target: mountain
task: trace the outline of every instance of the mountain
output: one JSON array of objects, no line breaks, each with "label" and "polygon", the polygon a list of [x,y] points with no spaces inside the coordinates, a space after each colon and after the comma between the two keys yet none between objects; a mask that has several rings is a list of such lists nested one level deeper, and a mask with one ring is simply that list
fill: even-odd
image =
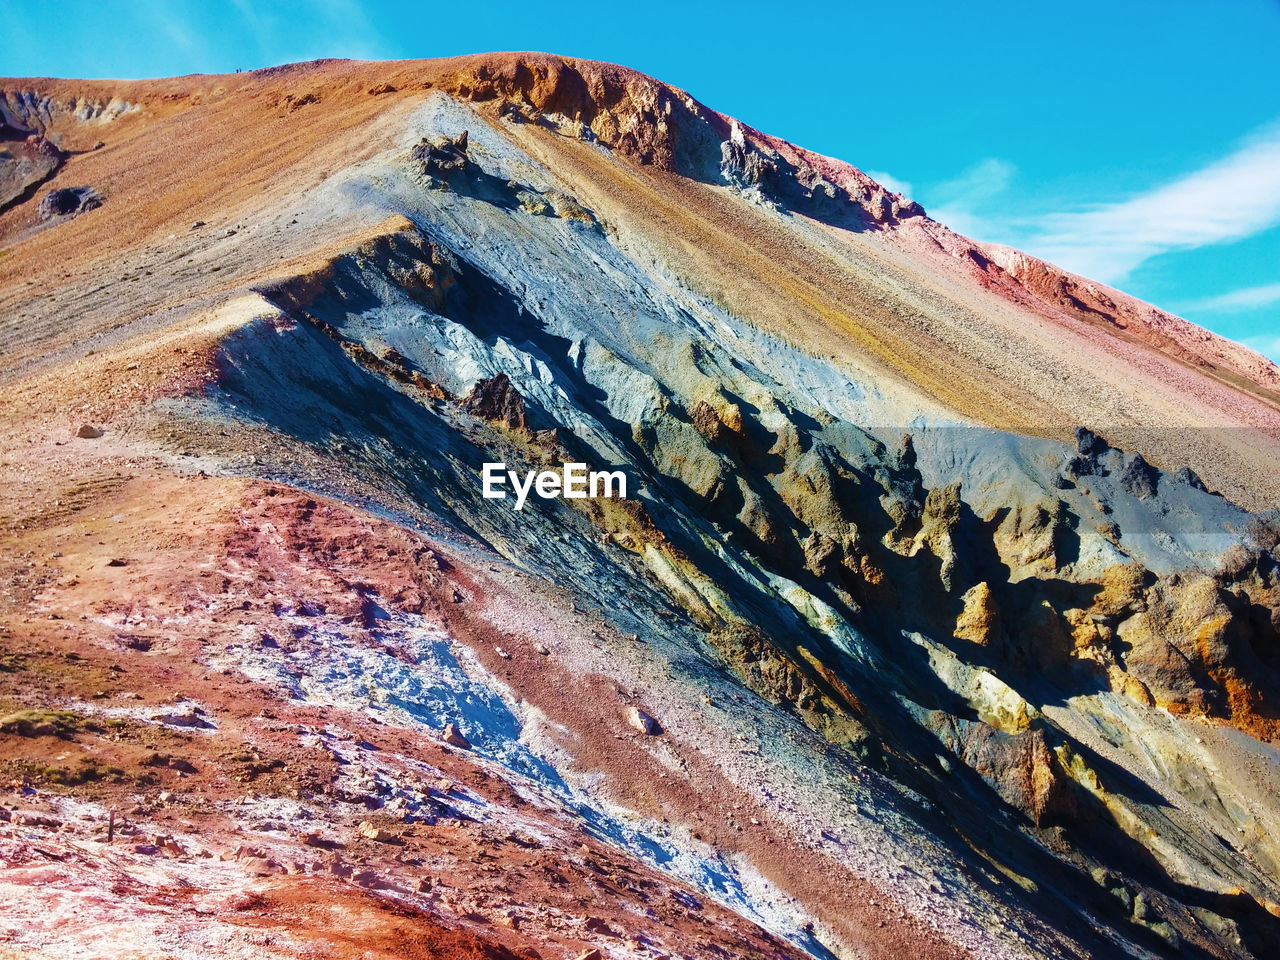
[{"label": "mountain", "polygon": [[[323,61],[240,74],[145,81],[0,80],[0,577],[0,759],[8,792],[0,809],[3,909],[14,956],[361,957],[1266,957],[1280,952],[1280,369],[1259,355],[1128,296],[1022,253],[965,239],[855,168],[747,127],[668,85],[621,67],[533,53],[394,63]],[[514,497],[513,483],[571,464],[624,477],[627,497]],[[510,494],[485,497],[485,464],[500,464]],[[893,121],[867,103],[864,122],[891,137]]]}]

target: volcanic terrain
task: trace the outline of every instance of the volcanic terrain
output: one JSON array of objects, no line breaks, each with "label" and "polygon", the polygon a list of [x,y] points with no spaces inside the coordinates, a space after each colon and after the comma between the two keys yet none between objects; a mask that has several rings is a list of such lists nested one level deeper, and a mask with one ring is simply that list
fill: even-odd
[{"label": "volcanic terrain", "polygon": [[[0,957],[873,958],[1280,957],[1280,369],[1259,355],[1119,292],[1016,251],[967,240],[853,167],[753,130],[666,84],[620,67],[533,53],[412,62],[323,61],[232,75],[144,81],[0,80]],[[500,461],[521,472],[575,462],[627,474],[629,499],[484,499],[481,465]]]}]

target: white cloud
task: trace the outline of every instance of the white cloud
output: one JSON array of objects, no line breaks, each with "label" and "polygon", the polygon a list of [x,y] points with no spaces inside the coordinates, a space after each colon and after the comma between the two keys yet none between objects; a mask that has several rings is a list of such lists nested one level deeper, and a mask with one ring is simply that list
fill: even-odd
[{"label": "white cloud", "polygon": [[1252,138],[1233,154],[1198,171],[1130,199],[1086,211],[1052,214],[1040,223],[1041,236],[1034,238],[1035,252],[1061,266],[1110,283],[1125,278],[1137,265],[1158,254],[1245,238],[1280,222],[1280,123]]},{"label": "white cloud", "polygon": [[1183,305],[1183,309],[1210,312],[1231,312],[1249,310],[1274,304],[1280,301],[1280,282],[1240,289],[1216,296],[1193,301]]},{"label": "white cloud", "polygon": [[146,22],[156,29],[175,48],[183,54],[185,59],[195,61],[199,55],[207,53],[207,44],[193,35],[189,18],[159,0],[150,0],[142,8]]},{"label": "white cloud", "polygon": [[958,207],[971,210],[984,206],[999,196],[1008,186],[1016,171],[1016,167],[1007,161],[996,158],[987,158],[970,167],[953,179],[937,185],[930,193],[941,207]]},{"label": "white cloud", "polygon": [[887,172],[867,170],[866,175],[880,184],[890,191],[898,193],[907,198],[913,197],[913,188],[911,183],[897,178]]},{"label": "white cloud", "polygon": [[1007,244],[1025,250],[1025,242],[1013,238],[1008,227],[994,220],[972,212],[962,207],[927,204],[925,208],[929,217],[947,226],[956,232],[974,239]]},{"label": "white cloud", "polygon": [[1122,282],[1138,265],[1159,254],[1243,239],[1280,223],[1280,122],[1263,128],[1227,156],[1203,168],[1125,200],[1101,204],[1088,209],[1057,212],[1031,219],[1011,216],[1001,210],[1003,193],[1015,169],[1004,161],[986,159],[958,177],[926,192],[925,204],[935,218],[974,238],[1010,244],[1035,254],[1069,270],[1108,283]]},{"label": "white cloud", "polygon": [[357,0],[310,0],[315,17],[323,21],[324,33],[329,38],[341,38],[341,42],[330,55],[344,57],[369,59],[378,57],[383,45],[383,39],[369,17],[363,5]]},{"label": "white cloud", "polygon": [[930,216],[964,235],[984,240],[1018,244],[1012,234],[1012,225],[991,211],[1000,208],[1000,196],[1008,187],[1016,172],[1015,165],[998,158],[987,158],[970,167],[954,178],[929,189],[924,203]]}]

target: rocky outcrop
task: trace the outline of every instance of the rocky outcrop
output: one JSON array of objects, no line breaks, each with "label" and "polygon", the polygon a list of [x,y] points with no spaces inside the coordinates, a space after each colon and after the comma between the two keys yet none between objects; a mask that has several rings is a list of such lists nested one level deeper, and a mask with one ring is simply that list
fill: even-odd
[{"label": "rocky outcrop", "polygon": [[462,749],[471,749],[471,742],[465,737],[454,723],[450,722],[444,728],[441,734],[441,740],[448,745]]},{"label": "rocky outcrop", "polygon": [[632,706],[628,710],[626,716],[628,725],[634,730],[647,736],[655,736],[663,733],[662,728],[658,721],[647,712],[636,706]]},{"label": "rocky outcrop", "polygon": [[31,136],[18,140],[0,140],[0,211],[23,201],[33,195],[35,189],[48,180],[59,170],[66,156],[49,141],[39,136]]},{"label": "rocky outcrop", "polygon": [[56,95],[38,90],[9,88],[0,90],[0,135],[29,134],[49,135],[56,129],[76,124],[107,123],[137,109],[136,105],[118,96],[72,95]]},{"label": "rocky outcrop", "polygon": [[985,647],[1000,644],[1003,640],[1004,634],[1002,618],[991,589],[986,581],[975,584],[962,595],[963,608],[957,617],[953,636]]},{"label": "rocky outcrop", "polygon": [[676,169],[677,125],[672,115],[688,112],[693,102],[648,77],[618,67],[552,57],[527,56],[513,61],[480,64],[459,71],[442,80],[441,87],[463,99],[483,103],[500,101],[502,115],[519,120],[537,113],[564,121],[568,128],[592,137],[635,161],[669,170]]},{"label": "rocky outcrop", "polygon": [[890,193],[861,174],[845,178],[845,183],[835,182],[814,166],[800,158],[786,159],[757,136],[751,140],[737,120],[730,120],[729,137],[720,144],[719,170],[721,179],[761,199],[821,218],[851,218],[875,225],[889,225],[914,217],[924,216],[923,207],[918,203]]},{"label": "rocky outcrop", "polygon": [[[1280,850],[1266,829],[1278,805],[1263,783],[1276,731],[1277,543],[1260,518],[1210,495],[1148,437],[1020,392],[1023,375],[1084,393],[1057,342],[1042,349],[1031,338],[1078,327],[961,238],[849,168],[720,117],[673,89],[622,69],[529,55],[424,65],[321,64],[243,78],[173,81],[162,93],[228,86],[208,110],[155,99],[185,121],[262,108],[270,136],[307,137],[366,158],[299,198],[305,166],[264,173],[263,209],[245,227],[188,230],[218,212],[180,210],[180,249],[130,249],[144,269],[106,292],[76,287],[75,296],[115,319],[107,299],[153,285],[217,301],[240,267],[259,292],[234,310],[127,341],[106,338],[57,380],[15,393],[11,427],[40,457],[5,505],[5,615],[23,649],[0,649],[6,697],[22,696],[102,647],[77,689],[48,692],[169,736],[164,760],[150,738],[95,746],[126,754],[141,742],[157,759],[126,775],[164,779],[166,806],[175,792],[227,780],[264,837],[264,799],[284,792],[347,854],[321,868],[369,895],[385,893],[455,920],[522,937],[539,913],[485,883],[567,891],[556,918],[613,894],[667,919],[655,895],[604,853],[631,845],[725,898],[755,905],[754,880],[739,890],[734,864],[748,864],[781,891],[768,904],[819,904],[821,916],[776,921],[813,955],[867,953],[850,893],[862,877],[890,875],[912,915],[927,915],[977,955],[1175,955],[1184,941],[1201,957],[1265,956]],[[493,460],[616,464],[638,491],[634,499],[534,503],[521,513],[481,497],[478,465]],[[123,492],[93,524],[76,513],[97,500],[95,443],[48,442],[85,419],[180,468],[160,495],[111,473]],[[243,550],[197,542],[181,558],[152,558],[206,523],[174,524],[163,512],[148,531],[135,530],[136,506],[200,513],[208,491],[258,489],[297,505],[297,521],[226,503],[220,522]],[[48,753],[46,769],[14,768],[43,786],[98,776],[100,767],[66,767],[58,727],[34,726],[18,747]],[[565,926],[550,953],[580,953],[583,934],[651,931],[642,909]],[[952,422],[964,396],[985,398],[975,422],[1026,402],[1029,427],[977,430]],[[18,315],[61,337],[81,316],[14,288]],[[207,716],[168,704],[179,672],[225,702]],[[121,177],[89,227],[150,209]],[[396,105],[422,143],[376,140],[376,110]],[[62,283],[21,242],[0,267],[32,270],[42,289]],[[1119,363],[1091,382],[1146,410]],[[715,927],[653,949],[696,954],[724,941]],[[567,846],[540,814],[573,793]],[[288,877],[288,857],[245,855],[254,874]],[[629,814],[626,829],[585,804],[599,791]],[[289,751],[240,750],[240,739],[278,733]],[[226,756],[173,756],[205,740],[231,741]],[[1187,381],[1189,399],[1223,384],[1214,370]],[[87,170],[130,152],[145,137],[84,160]],[[123,696],[150,676],[145,708]],[[1111,441],[1070,425],[1105,422]],[[73,590],[91,595],[75,610],[62,605]],[[414,749],[393,787],[396,755]]]},{"label": "rocky outcrop", "polygon": [[948,748],[990,785],[1004,801],[1030,818],[1037,826],[1064,825],[1073,822],[1078,813],[1078,802],[1071,778],[1064,772],[1043,730],[1036,728],[1013,734],[1002,732],[980,721],[968,721],[937,713],[930,719],[930,726]]},{"label": "rocky outcrop", "polygon": [[425,139],[412,149],[411,156],[419,165],[424,174],[447,181],[451,175],[466,172],[468,168],[468,133],[464,130],[455,137],[441,137],[433,141]]},{"label": "rocky outcrop", "polygon": [[756,627],[741,622],[717,627],[707,638],[748,687],[769,701],[790,708],[809,726],[833,742],[852,749],[864,758],[875,753],[876,748],[867,728],[858,718],[864,707],[859,700],[829,667],[825,667],[811,655],[806,658],[798,649],[788,653]]},{"label": "rocky outcrop", "polygon": [[779,169],[777,163],[766,157],[753,146],[748,146],[742,127],[736,121],[732,121],[730,137],[721,143],[720,173],[725,180],[744,188],[756,188],[766,195],[771,194],[777,189]]},{"label": "rocky outcrop", "polygon": [[476,417],[500,424],[511,430],[523,430],[528,427],[524,399],[514,387],[505,373],[499,373],[493,377],[477,382],[470,392],[462,401],[462,408]]}]

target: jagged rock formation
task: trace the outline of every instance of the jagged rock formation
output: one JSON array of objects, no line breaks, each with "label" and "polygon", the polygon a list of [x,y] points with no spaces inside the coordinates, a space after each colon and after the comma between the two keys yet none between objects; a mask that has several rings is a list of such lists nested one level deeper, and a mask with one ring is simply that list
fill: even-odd
[{"label": "jagged rock formation", "polygon": [[[1274,746],[1280,731],[1280,490],[1280,370],[1240,347],[1033,258],[968,242],[853,168],[743,127],[675,89],[624,69],[532,54],[410,64],[315,63],[246,75],[134,83],[7,82],[3,115],[67,151],[64,168],[0,216],[0,299],[6,483],[0,685],[6,770],[37,793],[0,826],[8,863],[77,803],[94,818],[130,800],[128,851],[106,843],[95,819],[81,830],[133,898],[149,870],[212,895],[231,882],[191,851],[223,847],[255,921],[352,955],[390,935],[366,902],[465,956],[681,955],[936,957],[1266,956],[1280,947],[1280,807]],[[577,462],[627,473],[630,499],[532,500],[523,512],[481,495],[480,465],[498,460],[520,471]],[[102,184],[110,199],[89,217],[38,217],[72,183]],[[301,882],[362,931],[334,947],[332,919],[296,913]],[[57,875],[58,889],[122,931],[141,922]],[[196,835],[162,813],[182,793],[209,798]],[[67,739],[97,760],[66,768]],[[11,902],[32,903],[21,879],[5,881]],[[252,190],[235,176],[254,157]]]}]

